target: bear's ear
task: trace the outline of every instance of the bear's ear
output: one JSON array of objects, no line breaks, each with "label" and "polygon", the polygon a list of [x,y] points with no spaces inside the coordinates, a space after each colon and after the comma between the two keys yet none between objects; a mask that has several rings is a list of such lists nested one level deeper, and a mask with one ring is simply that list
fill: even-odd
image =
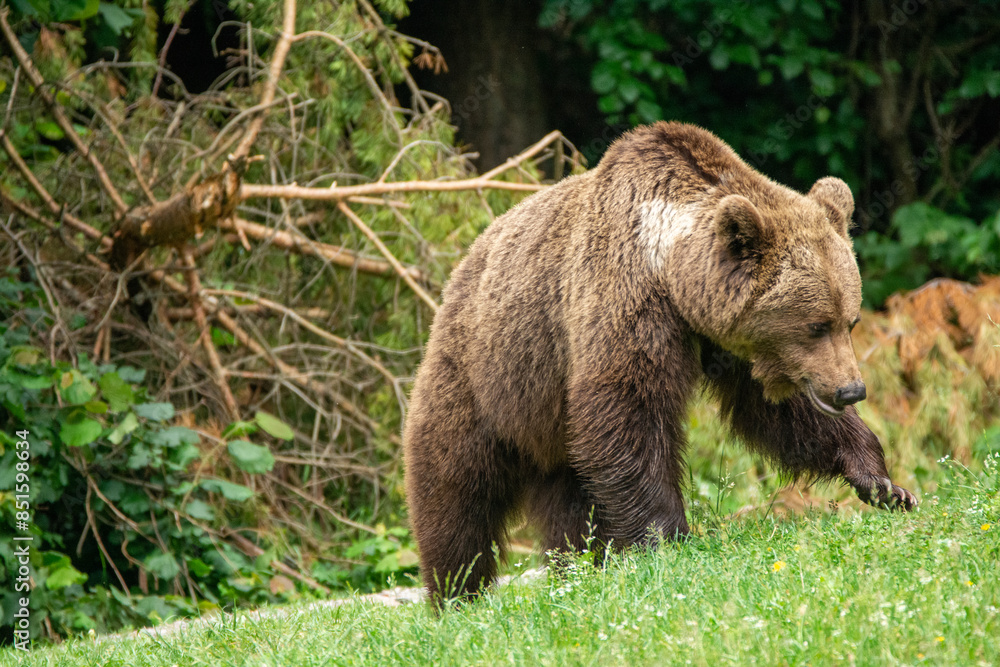
[{"label": "bear's ear", "polygon": [[854,199],[849,187],[843,180],[833,177],[824,177],[816,182],[807,195],[812,198],[824,208],[830,221],[837,233],[845,238],[849,239],[848,231],[851,225],[854,208]]},{"label": "bear's ear", "polygon": [[730,254],[736,259],[750,259],[759,258],[766,249],[768,235],[764,227],[762,218],[756,206],[744,196],[734,194],[724,197],[717,206],[715,216],[715,226],[718,237],[722,240]]}]

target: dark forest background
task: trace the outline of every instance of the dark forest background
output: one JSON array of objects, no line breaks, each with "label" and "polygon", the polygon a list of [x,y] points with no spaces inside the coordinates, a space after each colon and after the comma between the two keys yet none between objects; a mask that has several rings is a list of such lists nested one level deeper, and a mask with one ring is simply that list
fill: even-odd
[{"label": "dark forest background", "polygon": [[866,297],[876,305],[896,289],[915,287],[933,276],[967,276],[1000,270],[1000,151],[1000,15],[994,2],[973,0],[875,2],[799,0],[759,3],[728,0],[548,0],[507,4],[480,0],[416,0],[400,29],[438,45],[448,64],[448,72],[416,71],[420,85],[450,100],[459,138],[479,154],[479,167],[492,167],[551,128],[559,128],[594,165],[610,142],[628,127],[661,119],[683,120],[709,128],[766,175],[804,191],[825,174],[844,178],[855,192],[857,247],[866,269]]}]

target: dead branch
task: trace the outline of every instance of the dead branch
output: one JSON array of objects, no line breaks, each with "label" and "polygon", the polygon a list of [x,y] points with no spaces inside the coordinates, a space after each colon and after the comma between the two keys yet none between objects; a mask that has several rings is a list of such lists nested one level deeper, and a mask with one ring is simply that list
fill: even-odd
[{"label": "dead branch", "polygon": [[253,301],[263,306],[290,318],[312,333],[339,346],[374,368],[388,380],[394,386],[398,379],[380,363],[362,351],[356,348],[350,341],[330,333],[310,322],[295,311],[287,307],[265,298],[242,291],[222,289],[206,289],[201,293],[219,296],[224,296]]},{"label": "dead branch", "polygon": [[329,386],[319,383],[312,379],[305,373],[276,357],[261,344],[249,335],[233,318],[223,311],[215,311],[215,319],[235,336],[238,341],[260,357],[273,365],[281,375],[310,392],[330,397],[343,411],[374,432],[380,426],[373,419],[344,396]]},{"label": "dead branch", "polygon": [[[276,45],[270,65],[268,77],[259,105],[263,109],[268,109],[274,100],[279,79],[292,42],[295,38],[296,0],[285,0],[283,11],[283,22],[281,35]],[[233,153],[236,158],[242,158],[247,156],[261,129],[266,115],[262,110],[251,122],[245,134]]]},{"label": "dead branch", "polygon": [[[219,229],[230,230],[242,229],[246,235],[252,238],[274,244],[275,246],[323,259],[339,266],[377,275],[391,275],[394,271],[392,266],[386,262],[362,257],[353,252],[342,247],[311,240],[303,236],[297,236],[288,232],[276,230],[269,227],[240,218],[224,221],[219,224]],[[405,270],[414,280],[425,281],[426,277],[422,271],[414,267],[406,267]]]},{"label": "dead branch", "polygon": [[222,365],[212,340],[201,300],[202,291],[195,261],[191,255],[190,249],[186,247],[181,254],[188,269],[185,273],[189,290],[189,299],[194,310],[196,323],[201,332],[200,337],[213,372],[215,376],[214,380],[219,388],[230,419],[235,420],[239,419],[240,414],[238,406],[228,384],[226,371]]},{"label": "dead branch", "polygon": [[246,164],[246,160],[236,160],[232,167],[189,187],[165,201],[137,209],[124,218],[115,233],[109,264],[114,269],[119,271],[125,268],[134,256],[148,248],[159,246],[181,247],[207,230],[217,226],[219,221],[232,215],[239,201],[240,180]]},{"label": "dead branch", "polygon": [[46,86],[45,80],[37,69],[10,26],[7,19],[9,12],[9,7],[2,7],[0,11],[0,27],[9,46],[35,88],[37,93],[45,103],[56,122],[77,150],[91,165],[97,175],[103,189],[111,199],[118,213],[123,213],[127,207],[100,161],[84,143],[70,121]]},{"label": "dead branch", "polygon": [[339,186],[328,188],[307,187],[295,185],[272,185],[244,184],[241,193],[244,200],[257,197],[271,197],[285,199],[299,199],[323,201],[340,201],[351,197],[406,192],[446,192],[491,189],[532,192],[541,190],[548,186],[543,184],[510,182],[475,177],[456,181],[406,181],[382,183],[374,183],[351,186]]},{"label": "dead branch", "polygon": [[[268,564],[276,570],[296,579],[306,584],[312,588],[320,591],[328,595],[331,593],[330,589],[321,584],[314,579],[305,575],[275,559]],[[249,557],[255,559],[260,557],[265,551],[240,534],[234,532],[230,532],[222,537],[226,539],[239,549]]]},{"label": "dead branch", "polygon": [[342,200],[338,205],[338,209],[354,223],[372,242],[386,258],[398,274],[417,295],[423,301],[436,313],[438,308],[437,302],[409,275],[404,267],[381,240]]}]

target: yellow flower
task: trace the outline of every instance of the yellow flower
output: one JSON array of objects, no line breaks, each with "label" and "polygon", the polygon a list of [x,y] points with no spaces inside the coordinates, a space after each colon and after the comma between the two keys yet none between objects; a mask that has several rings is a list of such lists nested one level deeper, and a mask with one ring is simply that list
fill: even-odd
[{"label": "yellow flower", "polygon": [[937,636],[935,639],[936,641],[940,643],[945,641],[945,638],[942,636]]},{"label": "yellow flower", "polygon": [[794,551],[797,552],[801,549],[801,546],[799,545],[795,545],[793,548]]},{"label": "yellow flower", "polygon": [[786,566],[786,562],[778,560],[780,561],[776,561],[773,565],[772,568],[774,572],[778,572]]},{"label": "yellow flower", "polygon": [[985,523],[981,525],[981,530],[986,531],[990,530],[991,526],[991,524],[987,523]]},{"label": "yellow flower", "polygon": [[974,585],[972,581],[970,580],[968,580],[967,583],[967,585],[971,587],[972,586]]},{"label": "yellow flower", "polygon": [[925,658],[924,654],[920,653],[918,653],[917,656],[917,658],[921,660]]}]

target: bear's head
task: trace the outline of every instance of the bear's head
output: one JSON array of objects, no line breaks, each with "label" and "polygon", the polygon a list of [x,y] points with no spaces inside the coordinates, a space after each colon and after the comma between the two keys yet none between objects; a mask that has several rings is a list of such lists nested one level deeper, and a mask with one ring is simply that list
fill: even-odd
[{"label": "bear's head", "polygon": [[760,206],[740,194],[725,195],[715,207],[714,226],[724,264],[745,276],[745,306],[725,335],[733,351],[751,361],[753,376],[763,384],[765,397],[776,402],[800,392],[808,396],[819,411],[835,417],[847,406],[867,397],[850,336],[860,316],[861,281],[848,230],[855,202],[845,182],[830,177],[819,180],[805,197],[796,194],[775,198],[758,198]]},{"label": "bear's head", "polygon": [[762,384],[765,398],[777,402],[799,393],[808,396],[819,412],[838,417],[847,405],[863,400],[867,396],[851,340],[851,331],[860,317],[861,281],[848,230],[855,202],[848,186],[838,178],[823,178],[804,196],[763,178],[723,180],[708,196],[686,208],[683,221],[673,220],[672,229],[682,231],[671,242],[669,281],[677,308],[693,327],[733,354],[751,363],[753,376]]}]

